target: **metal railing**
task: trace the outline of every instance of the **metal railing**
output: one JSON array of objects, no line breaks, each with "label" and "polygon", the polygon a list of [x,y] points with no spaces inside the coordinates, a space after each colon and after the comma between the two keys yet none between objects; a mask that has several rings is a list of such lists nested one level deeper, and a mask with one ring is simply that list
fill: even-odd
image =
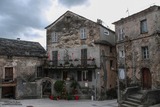
[{"label": "metal railing", "polygon": [[46,66],[51,67],[87,67],[96,66],[95,59],[75,59],[73,60],[49,60],[45,61],[44,66],[45,66],[48,67]]}]

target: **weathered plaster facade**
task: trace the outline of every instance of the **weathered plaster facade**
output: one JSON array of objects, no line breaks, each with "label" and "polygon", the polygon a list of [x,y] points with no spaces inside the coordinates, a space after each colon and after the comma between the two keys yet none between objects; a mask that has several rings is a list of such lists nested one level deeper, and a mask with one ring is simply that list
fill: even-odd
[{"label": "weathered plaster facade", "polygon": [[[128,86],[131,84],[138,84],[140,85],[142,89],[156,89],[160,88],[160,37],[160,32],[159,34],[160,28],[160,7],[158,6],[153,6],[149,8],[137,13],[130,16],[126,18],[122,18],[122,19],[114,23],[115,24],[116,38],[117,43],[116,47],[117,51],[118,69],[122,68],[125,72]],[[148,88],[145,83],[145,74],[146,76],[144,69],[147,69],[149,72],[150,77],[147,77],[148,80],[151,79],[151,81],[148,81]],[[147,28],[145,32],[140,31],[144,30],[144,26]],[[145,22],[145,25],[142,25],[143,21]],[[120,55],[123,53],[121,51],[125,52],[123,54],[124,56]],[[144,54],[150,56],[145,57]],[[146,50],[146,52],[144,52],[144,47]],[[119,37],[123,35],[123,38]]]},{"label": "weathered plaster facade", "polygon": [[[72,63],[74,67],[71,67],[75,69],[67,68],[69,69],[63,69],[59,71],[61,73],[59,78],[58,79],[63,79],[64,71],[68,71],[67,78],[72,79],[70,78],[74,77],[74,79],[78,81],[78,72],[82,72],[86,71],[91,72],[91,80],[83,80],[79,81],[81,87],[89,87],[95,93],[95,89],[99,90],[97,92],[98,97],[96,98],[100,98],[102,91],[106,92],[107,89],[114,88],[116,87],[116,66],[115,49],[114,44],[115,46],[115,33],[111,30],[105,27],[101,24],[101,20],[97,20],[100,22],[96,23],[90,20],[69,11],[68,11],[64,14],[53,23],[50,25],[46,27],[47,31],[47,46],[48,60],[54,61],[55,56],[54,56],[53,52],[57,51],[58,52],[56,56],[57,58],[58,65],[57,66],[63,65],[64,67],[67,54],[70,65]],[[82,51],[84,49],[86,50],[86,54],[85,59],[83,59]],[[86,65],[82,65],[83,60],[87,60],[87,67]],[[55,72],[57,71],[57,68],[52,67],[52,71]],[[86,34],[82,35],[82,33],[81,29],[83,29],[83,33],[85,33]],[[56,32],[56,42],[54,37]],[[77,65],[81,65],[79,69]],[[112,64],[112,66],[110,66],[110,61]],[[57,79],[53,77],[52,80]],[[85,36],[83,39],[81,36]],[[75,61],[77,59],[80,61]],[[92,69],[89,68],[92,66]],[[95,65],[94,67],[91,65]],[[87,86],[85,85],[88,84]]]},{"label": "weathered plaster facade", "polygon": [[39,95],[37,90],[38,88],[36,77],[37,67],[43,64],[46,57],[46,53],[44,49],[39,43],[33,42],[29,42],[25,41],[17,40],[4,39],[0,38],[0,87],[0,97],[3,98],[14,98],[18,99],[25,98],[36,98],[41,96]]}]

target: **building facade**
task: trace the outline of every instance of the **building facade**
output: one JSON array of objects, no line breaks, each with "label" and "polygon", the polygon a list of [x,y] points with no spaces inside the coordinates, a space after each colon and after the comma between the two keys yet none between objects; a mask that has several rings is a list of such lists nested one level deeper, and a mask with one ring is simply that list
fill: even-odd
[{"label": "building facade", "polygon": [[[43,68],[44,72],[46,73],[45,76],[51,78],[49,79],[53,81],[56,80],[63,80],[67,82],[74,80],[78,81],[82,89],[89,88],[93,92],[95,97],[97,98],[101,98],[103,92],[106,92],[106,90],[117,87],[116,86],[116,72],[115,44],[114,39],[115,41],[115,33],[111,30],[110,29],[103,26],[101,20],[97,20],[97,23],[85,18],[70,11],[67,11],[54,22],[48,26],[46,27],[47,33],[47,45],[48,61],[47,59],[46,64]],[[84,94],[81,89],[78,93]],[[51,91],[52,95],[55,91]],[[87,94],[90,96],[92,95]]]},{"label": "building facade", "polygon": [[44,49],[39,43],[35,42],[31,42],[19,40],[15,40],[0,38],[0,97],[3,98],[12,98],[19,99],[23,98],[36,97],[38,96],[37,87],[36,77],[37,67],[43,64],[44,62],[44,58],[46,58],[46,53]]},{"label": "building facade", "polygon": [[115,22],[112,24],[115,24],[116,40],[117,46],[116,44],[117,56],[117,65],[120,77],[121,82],[126,86],[124,87],[129,87],[139,85],[141,90],[150,90],[159,89],[160,87],[160,35],[160,7],[158,6],[152,6],[144,10],[122,19]]}]

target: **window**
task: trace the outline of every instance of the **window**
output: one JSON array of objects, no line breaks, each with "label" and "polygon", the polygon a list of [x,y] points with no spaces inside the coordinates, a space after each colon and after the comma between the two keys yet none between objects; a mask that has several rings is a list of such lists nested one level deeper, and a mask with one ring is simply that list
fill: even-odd
[{"label": "window", "polygon": [[105,36],[109,35],[109,31],[108,30],[104,30],[104,35],[107,35]]},{"label": "window", "polygon": [[81,28],[80,31],[80,35],[81,39],[86,39],[87,38],[86,33],[86,29],[85,28]]},{"label": "window", "polygon": [[53,66],[57,66],[58,64],[58,51],[52,51],[52,59],[53,63],[52,61],[53,65]]},{"label": "window", "polygon": [[92,81],[92,71],[88,70],[90,71],[85,70],[87,71],[77,71],[77,80],[80,81]]},{"label": "window", "polygon": [[119,51],[119,57],[124,58],[125,54],[123,50]]},{"label": "window", "polygon": [[142,55],[143,59],[148,59],[149,58],[149,54],[148,47],[142,47]]},{"label": "window", "polygon": [[63,71],[63,80],[67,80],[68,75],[68,71]]},{"label": "window", "polygon": [[53,32],[52,35],[52,42],[58,42],[58,37],[56,32]]},{"label": "window", "polygon": [[6,67],[5,70],[5,81],[8,81],[13,80],[13,67]]},{"label": "window", "polygon": [[37,67],[37,77],[43,77],[43,74],[42,67]]},{"label": "window", "polygon": [[118,32],[118,39],[119,41],[124,40],[124,29],[120,28]]},{"label": "window", "polygon": [[82,72],[81,71],[77,71],[77,79],[78,81],[82,81]]},{"label": "window", "polygon": [[81,65],[83,66],[87,66],[87,49],[81,49]]},{"label": "window", "polygon": [[140,27],[141,33],[147,33],[148,32],[147,25],[147,20],[145,19],[146,20],[142,20],[140,23]]}]

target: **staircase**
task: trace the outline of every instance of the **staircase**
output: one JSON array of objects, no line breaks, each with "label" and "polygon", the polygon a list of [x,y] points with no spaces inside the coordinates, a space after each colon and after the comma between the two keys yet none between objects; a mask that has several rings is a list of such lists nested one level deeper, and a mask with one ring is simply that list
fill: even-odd
[{"label": "staircase", "polygon": [[120,104],[121,106],[119,107],[137,107],[142,106],[141,103],[141,99],[143,95],[143,94],[145,91],[144,90],[142,91],[143,90],[139,91],[135,94],[132,94],[128,96],[125,100],[126,101],[124,101]]}]

